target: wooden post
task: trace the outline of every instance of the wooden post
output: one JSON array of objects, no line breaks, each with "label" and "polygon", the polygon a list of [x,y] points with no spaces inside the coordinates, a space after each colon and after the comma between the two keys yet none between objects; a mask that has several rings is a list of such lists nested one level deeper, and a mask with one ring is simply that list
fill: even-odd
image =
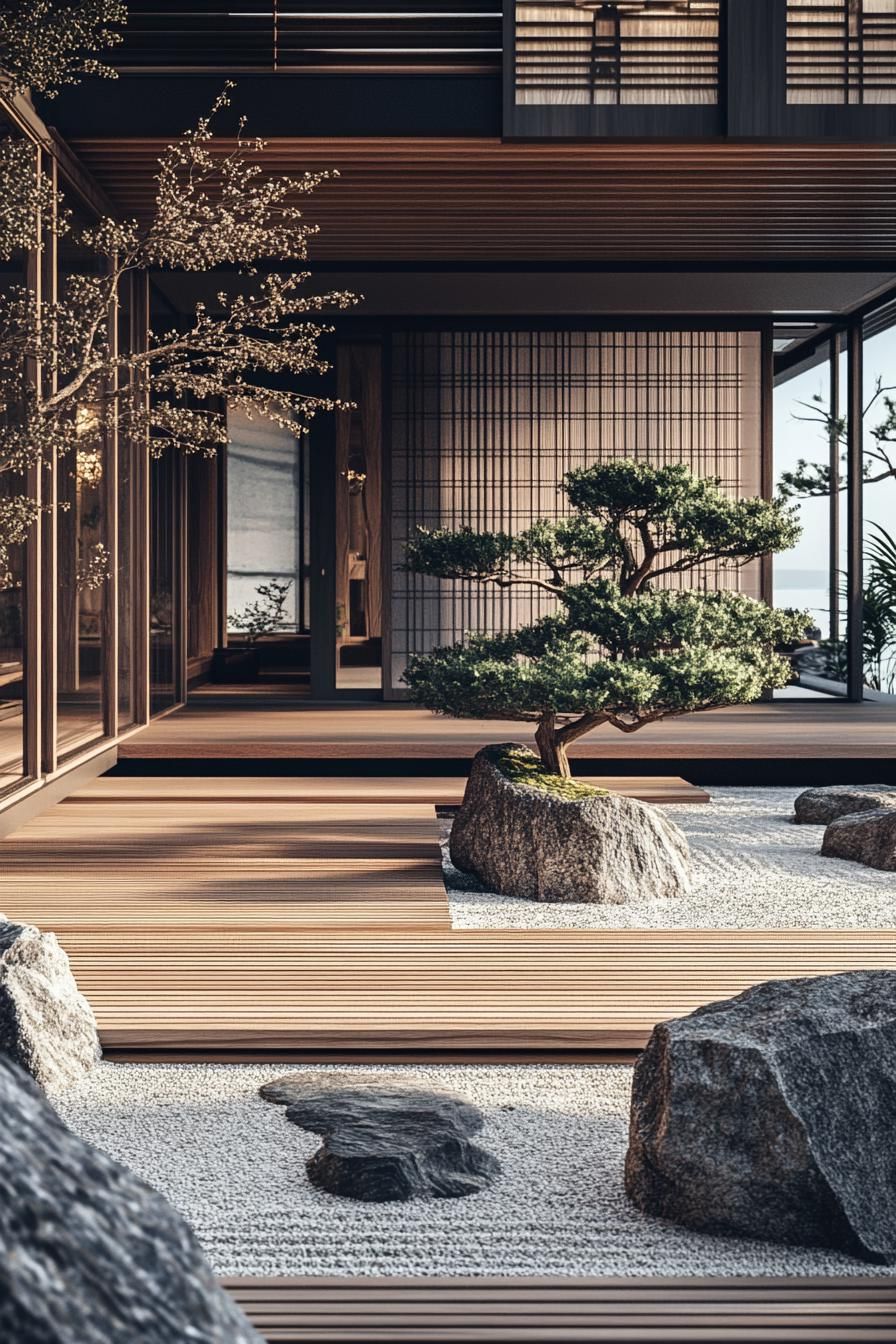
[{"label": "wooden post", "polygon": [[837,642],[840,638],[840,554],[841,536],[840,521],[840,454],[841,448],[839,424],[841,399],[840,378],[840,337],[838,332],[832,337],[829,350],[830,364],[829,420],[830,424],[829,460],[830,480],[829,509],[829,621],[831,642]]},{"label": "wooden post", "polygon": [[[114,399],[119,387],[119,375],[116,371],[113,385],[109,390],[113,396],[110,422],[104,427],[103,444],[103,468],[101,492],[103,528],[101,537],[109,559],[109,576],[103,584],[101,611],[101,704],[104,736],[115,737],[118,732],[119,689],[118,684],[119,622],[119,419],[117,403]],[[108,345],[111,359],[117,358],[119,351],[119,300],[116,292],[111,298],[108,310]]]},{"label": "wooden post", "polygon": [[[52,514],[48,528],[46,515],[40,515],[32,529],[24,549],[23,616],[24,670],[23,685],[23,775],[35,779],[46,769],[55,769],[55,730],[50,745],[50,763],[46,761],[46,745],[44,739],[44,701],[47,691],[54,692],[54,679],[46,686],[44,676],[46,659],[54,653],[52,640],[48,648],[45,639],[46,614],[43,604],[44,594],[55,593],[54,574],[47,575],[45,545],[52,528]],[[42,463],[30,466],[26,476],[26,492],[41,507],[51,499],[55,475],[52,468],[46,472]],[[46,256],[36,249],[29,252],[26,263],[26,285],[39,306],[44,292]],[[27,377],[40,388],[41,370],[36,361],[30,360]],[[39,178],[44,170],[44,151],[35,146],[35,171]],[[49,158],[45,170],[55,173],[55,166]],[[39,226],[42,230],[45,222],[41,217]],[[53,678],[55,673],[55,658],[53,658]]]},{"label": "wooden post", "polygon": [[847,472],[848,505],[847,528],[847,699],[853,702],[862,702],[864,690],[863,626],[863,335],[861,319],[853,319],[848,330],[848,405]]},{"label": "wooden post", "polygon": [[[150,528],[149,449],[148,435],[133,436],[133,511],[134,529],[131,548],[132,561],[133,641],[132,655],[134,696],[133,711],[135,724],[146,724],[150,717],[150,562],[149,558]],[[149,315],[149,277],[141,273],[134,277],[133,285],[131,347],[134,352],[145,351],[148,345]],[[144,373],[132,374],[132,394],[135,400],[148,401],[148,381]]]}]

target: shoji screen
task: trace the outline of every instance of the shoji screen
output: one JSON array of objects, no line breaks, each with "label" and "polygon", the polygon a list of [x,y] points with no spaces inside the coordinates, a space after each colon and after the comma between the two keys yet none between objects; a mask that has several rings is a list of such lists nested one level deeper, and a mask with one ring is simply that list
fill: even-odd
[{"label": "shoji screen", "polygon": [[[391,404],[391,678],[397,688],[408,655],[459,639],[466,630],[494,631],[533,619],[552,607],[551,599],[533,589],[504,593],[469,584],[422,579],[396,569],[414,525],[518,529],[539,517],[558,517],[565,509],[559,485],[568,469],[623,456],[660,463],[685,462],[700,474],[719,477],[733,495],[757,494],[760,487],[761,338],[758,332],[694,331],[447,331],[407,330],[393,336]],[[690,580],[711,587],[737,587],[758,595],[758,565],[745,570],[707,571]]]}]

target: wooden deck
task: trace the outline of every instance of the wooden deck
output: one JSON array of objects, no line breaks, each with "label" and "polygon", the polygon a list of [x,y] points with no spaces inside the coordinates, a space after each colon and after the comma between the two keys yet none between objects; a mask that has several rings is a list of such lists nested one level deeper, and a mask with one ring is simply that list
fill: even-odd
[{"label": "wooden deck", "polygon": [[[896,933],[849,931],[452,931],[438,863],[432,803],[341,800],[334,780],[313,800],[314,780],[254,781],[210,778],[167,781],[111,778],[96,782],[29,823],[3,842],[0,910],[57,932],[98,1018],[105,1048],[131,1057],[253,1058],[334,1053],[344,1058],[379,1053],[396,1057],[575,1054],[642,1046],[654,1023],[767,978],[896,965]],[[372,780],[375,794],[389,785]]]},{"label": "wooden deck", "polygon": [[269,1344],[441,1344],[462,1340],[474,1344],[572,1344],[612,1344],[684,1341],[761,1341],[765,1344],[869,1344],[896,1339],[896,1282],[885,1277],[864,1279],[667,1279],[642,1277],[627,1279],[444,1279],[310,1278],[296,1279],[231,1279],[223,1283]]},{"label": "wooden deck", "polygon": [[[261,702],[220,708],[197,701],[162,718],[121,745],[120,759],[132,768],[155,762],[319,762],[416,762],[464,762],[489,741],[531,740],[530,726],[513,722],[449,720],[405,704],[272,705]],[[797,763],[839,763],[857,779],[882,777],[896,770],[896,704],[866,702],[859,706],[824,700],[785,700],[688,716],[651,725],[635,735],[625,735],[606,726],[573,745],[571,755],[598,773],[676,773],[703,781],[727,763],[772,762],[769,778]],[[806,779],[817,777],[818,765],[804,764]]]}]

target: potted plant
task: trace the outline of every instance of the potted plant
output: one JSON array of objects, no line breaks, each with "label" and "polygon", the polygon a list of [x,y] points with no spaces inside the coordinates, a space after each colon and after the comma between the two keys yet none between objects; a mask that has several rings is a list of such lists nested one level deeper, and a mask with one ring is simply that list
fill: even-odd
[{"label": "potted plant", "polygon": [[240,637],[229,642],[227,648],[216,650],[214,674],[216,680],[231,679],[236,669],[250,679],[256,679],[260,671],[260,642],[288,627],[286,606],[293,584],[292,580],[283,581],[272,579],[255,588],[256,599],[228,617],[228,628]]}]

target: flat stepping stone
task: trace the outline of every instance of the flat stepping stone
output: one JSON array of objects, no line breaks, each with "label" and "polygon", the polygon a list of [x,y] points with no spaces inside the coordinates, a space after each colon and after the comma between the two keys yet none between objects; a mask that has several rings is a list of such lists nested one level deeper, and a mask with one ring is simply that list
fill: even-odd
[{"label": "flat stepping stone", "polygon": [[896,806],[896,790],[867,788],[846,788],[831,786],[808,789],[799,795],[794,804],[794,821],[798,824],[812,824],[825,825],[842,816]]},{"label": "flat stepping stone", "polygon": [[495,1156],[469,1141],[484,1125],[480,1109],[456,1095],[409,1086],[393,1076],[348,1073],[324,1074],[302,1072],[278,1079],[258,1089],[263,1099],[286,1106],[287,1120],[324,1138],[322,1145],[305,1164],[310,1183],[335,1195],[367,1202],[384,1202],[417,1198],[456,1198],[485,1190],[502,1170]]},{"label": "flat stepping stone", "polygon": [[889,807],[838,817],[827,826],[822,842],[821,853],[825,856],[849,860],[882,871],[896,871],[896,807]]}]

